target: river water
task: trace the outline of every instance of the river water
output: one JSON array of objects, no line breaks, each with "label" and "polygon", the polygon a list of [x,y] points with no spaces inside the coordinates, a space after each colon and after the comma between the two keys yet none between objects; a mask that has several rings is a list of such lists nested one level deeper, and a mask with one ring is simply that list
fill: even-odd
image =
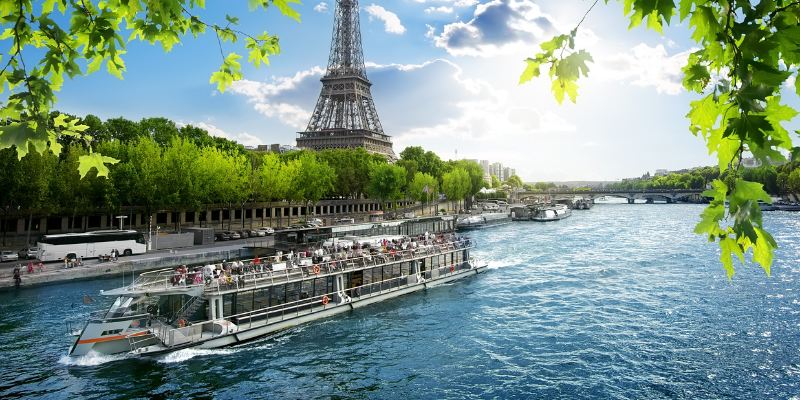
[{"label": "river water", "polygon": [[246,345],[218,350],[184,350],[154,359],[128,359],[121,357],[65,358],[70,342],[63,321],[103,307],[110,300],[97,297],[95,304],[83,305],[82,296],[120,285],[120,279],[63,284],[0,294],[0,398],[332,398],[686,398],[791,398],[800,392],[800,213],[766,212],[765,223],[780,244],[770,278],[756,266],[740,267],[736,277],[728,282],[714,246],[691,232],[702,207],[691,205],[599,205],[588,211],[576,211],[571,218],[554,223],[516,223],[471,234],[480,244],[475,254],[489,260],[490,270],[485,274],[296,328]]}]

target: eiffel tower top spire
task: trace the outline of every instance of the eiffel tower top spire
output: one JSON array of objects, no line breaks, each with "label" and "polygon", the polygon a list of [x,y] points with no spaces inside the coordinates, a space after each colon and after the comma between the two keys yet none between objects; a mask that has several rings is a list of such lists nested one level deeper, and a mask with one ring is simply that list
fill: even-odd
[{"label": "eiffel tower top spire", "polygon": [[318,150],[337,148],[350,148],[363,147],[369,152],[382,154],[391,160],[395,159],[390,136],[386,135],[379,120],[370,91],[371,84],[367,77],[364,63],[361,39],[358,0],[337,0],[335,19],[327,71],[321,80],[323,85],[319,98],[306,130],[299,133],[297,141],[298,147]]},{"label": "eiffel tower top spire", "polygon": [[325,77],[346,76],[358,76],[367,79],[363,57],[361,39],[358,0],[339,0],[336,8],[335,21],[328,64]]}]

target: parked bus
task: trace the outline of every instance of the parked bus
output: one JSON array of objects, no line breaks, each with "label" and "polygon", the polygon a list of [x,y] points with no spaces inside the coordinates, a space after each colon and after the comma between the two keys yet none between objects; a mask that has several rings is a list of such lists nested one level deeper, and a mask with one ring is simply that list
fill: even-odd
[{"label": "parked bus", "polygon": [[113,250],[117,250],[119,254],[127,256],[135,254],[142,254],[146,252],[146,242],[142,233],[132,230],[107,230],[82,233],[43,235],[38,242],[38,258],[42,261],[51,261],[62,260],[69,255],[70,257],[95,258],[104,255],[111,255]]}]

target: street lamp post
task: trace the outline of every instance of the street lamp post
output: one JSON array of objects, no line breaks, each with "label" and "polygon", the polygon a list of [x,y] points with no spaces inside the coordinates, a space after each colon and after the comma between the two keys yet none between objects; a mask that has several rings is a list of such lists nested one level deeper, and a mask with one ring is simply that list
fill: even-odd
[{"label": "street lamp post", "polygon": [[121,215],[119,216],[115,216],[117,217],[115,218],[119,220],[119,230],[123,230],[123,220],[127,219],[129,217]]}]

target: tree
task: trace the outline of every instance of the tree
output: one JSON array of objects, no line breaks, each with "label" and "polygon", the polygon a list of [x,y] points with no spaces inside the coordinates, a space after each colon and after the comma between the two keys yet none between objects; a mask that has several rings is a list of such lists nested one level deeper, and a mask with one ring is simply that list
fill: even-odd
[{"label": "tree", "polygon": [[459,201],[464,199],[471,189],[471,184],[469,175],[466,170],[456,167],[443,176],[442,190],[450,201]]},{"label": "tree", "polygon": [[795,194],[800,193],[800,169],[796,169],[790,173],[787,180],[787,185],[788,191]]},{"label": "tree", "polygon": [[453,168],[454,167],[463,169],[467,174],[470,182],[468,190],[465,195],[473,195],[486,186],[483,176],[484,175],[482,167],[476,161],[463,160],[459,160],[452,163]]},{"label": "tree", "polygon": [[506,182],[512,189],[518,189],[522,187],[523,183],[520,177],[516,175],[513,175],[507,179]]},{"label": "tree", "polygon": [[[297,160],[297,172],[293,181],[292,190],[296,199],[306,201],[308,207],[316,203],[334,189],[334,184],[336,180],[336,171],[326,163],[320,160],[314,152],[303,152]],[[306,211],[306,215],[311,214]]]},{"label": "tree", "polygon": [[[693,31],[691,36],[699,48],[690,55],[684,69],[683,86],[701,97],[691,102],[688,117],[692,134],[702,137],[710,151],[717,155],[720,174],[729,172],[727,183],[721,179],[715,179],[704,195],[713,199],[702,215],[694,231],[707,236],[710,242],[718,242],[721,252],[720,259],[730,279],[735,272],[733,262],[734,255],[744,264],[746,254],[752,249],[752,259],[769,274],[776,242],[763,226],[758,201],[772,201],[761,184],[741,178],[741,160],[746,153],[765,163],[785,159],[784,153],[799,154],[800,148],[794,147],[788,131],[781,125],[796,118],[797,111],[781,102],[781,86],[794,74],[795,90],[800,94],[798,38],[800,34],[800,1],[783,0],[750,2],[726,0],[717,1],[681,0],[678,5],[673,1],[626,0],[623,9],[632,29],[646,20],[649,28],[661,33],[664,24],[670,24],[675,17]],[[566,96],[576,102],[579,77],[588,75],[591,56],[585,49],[575,49],[575,38],[586,15],[569,34],[560,34],[541,44],[541,52],[526,60],[526,67],[520,78],[521,84],[541,75],[542,66],[548,67],[553,94],[560,104]],[[587,13],[597,4],[596,0]]]},{"label": "tree", "polygon": [[294,180],[298,170],[297,161],[285,162],[281,160],[279,156],[273,153],[264,154],[260,167],[256,171],[258,187],[257,193],[259,198],[266,201],[276,201],[286,199],[289,191]]},{"label": "tree", "polygon": [[419,171],[435,177],[441,181],[443,173],[445,172],[445,164],[437,154],[431,151],[425,151],[422,147],[416,146],[409,146],[400,153],[401,159],[400,161],[404,163],[408,162],[412,162],[415,164],[405,164],[408,165],[415,165],[417,169],[413,172]]},{"label": "tree", "polygon": [[495,175],[492,174],[491,177],[491,188],[495,189],[499,189],[501,186],[501,182],[499,178]]},{"label": "tree", "polygon": [[368,192],[370,196],[379,199],[383,205],[388,199],[392,201],[399,200],[403,195],[402,191],[406,183],[406,170],[400,166],[389,164],[381,164],[377,163],[373,165],[369,175],[370,180],[368,188]]},{"label": "tree", "polygon": [[[224,53],[223,43],[232,45],[241,39],[249,56],[247,60],[257,67],[268,64],[269,58],[280,50],[278,37],[265,32],[252,36],[236,29],[238,18],[226,14],[225,23],[210,23],[198,17],[197,12],[204,7],[205,1],[185,0],[164,0],[157,2],[146,2],[122,0],[83,1],[49,0],[39,4],[29,0],[0,1],[3,33],[0,37],[8,51],[0,76],[0,91],[7,88],[11,94],[0,106],[0,119],[5,122],[0,128],[0,149],[15,147],[19,158],[26,155],[31,147],[40,154],[50,148],[56,153],[62,152],[59,137],[85,138],[88,143],[92,138],[84,133],[88,127],[62,114],[49,114],[56,101],[54,93],[59,91],[65,79],[95,73],[104,64],[109,73],[121,79],[125,69],[124,56],[128,39],[160,44],[167,53],[188,34],[196,37],[213,30],[219,44],[222,64],[218,71],[211,73],[210,82],[223,92],[234,80],[241,79],[240,55],[235,52]],[[96,169],[99,177],[108,175],[106,164],[113,164],[114,160],[89,150],[79,158],[81,176],[85,176],[90,169]],[[251,9],[268,9],[273,4],[282,14],[299,21],[299,14],[289,6],[300,0],[250,0]]]},{"label": "tree", "polygon": [[428,174],[420,172],[416,172],[412,180],[409,185],[409,189],[408,193],[409,197],[416,199],[418,201],[429,201],[433,195],[434,196],[438,197],[438,181],[432,176]]}]

